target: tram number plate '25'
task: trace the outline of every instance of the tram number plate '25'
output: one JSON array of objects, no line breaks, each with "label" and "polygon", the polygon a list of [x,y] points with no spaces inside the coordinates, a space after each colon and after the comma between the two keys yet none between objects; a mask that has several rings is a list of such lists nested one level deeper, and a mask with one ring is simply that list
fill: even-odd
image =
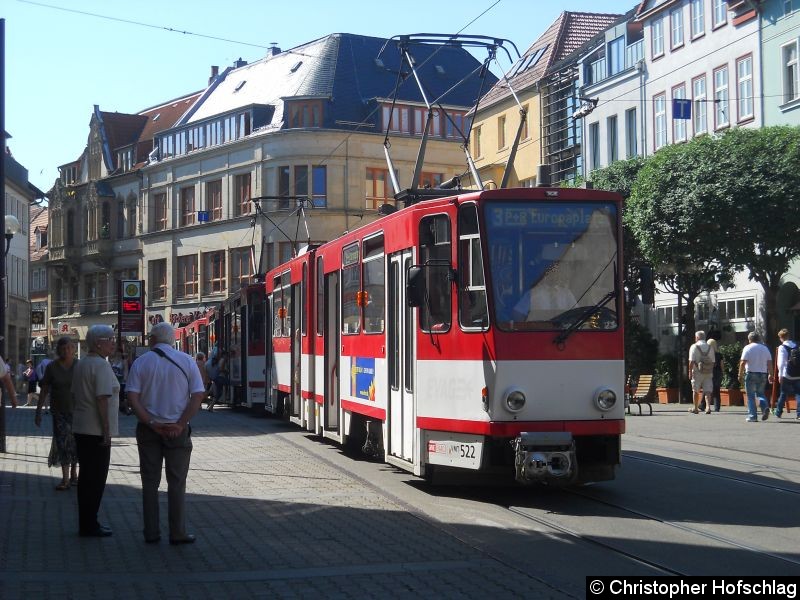
[{"label": "tram number plate '25'", "polygon": [[441,433],[433,432],[428,432],[427,439],[428,463],[433,464],[457,467],[476,470],[480,468],[483,448],[483,440],[482,436],[458,434],[448,434],[447,439],[441,439]]}]

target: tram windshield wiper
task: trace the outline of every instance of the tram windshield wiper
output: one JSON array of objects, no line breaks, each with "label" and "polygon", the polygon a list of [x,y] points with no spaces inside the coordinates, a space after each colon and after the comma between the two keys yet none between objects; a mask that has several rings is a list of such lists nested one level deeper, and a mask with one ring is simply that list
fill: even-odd
[{"label": "tram windshield wiper", "polygon": [[562,331],[554,338],[553,343],[559,346],[563,344],[572,333],[582,326],[585,322],[613,299],[616,297],[616,289],[609,292],[595,304],[591,306],[577,309],[582,311],[579,317],[568,326],[562,329]]}]

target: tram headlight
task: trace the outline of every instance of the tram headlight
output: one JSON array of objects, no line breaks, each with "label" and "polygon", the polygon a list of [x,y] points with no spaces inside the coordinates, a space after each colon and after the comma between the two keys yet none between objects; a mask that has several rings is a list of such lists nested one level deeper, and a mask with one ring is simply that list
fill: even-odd
[{"label": "tram headlight", "polygon": [[521,410],[524,406],[526,402],[526,398],[524,393],[519,390],[512,390],[507,393],[505,400],[507,408],[512,412],[517,412]]},{"label": "tram headlight", "polygon": [[617,399],[616,393],[609,389],[602,389],[595,393],[594,401],[597,407],[602,411],[609,411],[615,406]]}]

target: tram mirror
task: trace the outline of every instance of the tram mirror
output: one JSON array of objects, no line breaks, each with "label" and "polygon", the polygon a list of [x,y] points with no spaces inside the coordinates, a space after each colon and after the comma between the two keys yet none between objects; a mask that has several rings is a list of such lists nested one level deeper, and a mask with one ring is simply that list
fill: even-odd
[{"label": "tram mirror", "polygon": [[413,266],[408,269],[406,292],[407,303],[409,307],[420,307],[424,305],[425,293],[425,280],[423,272],[423,267]]}]

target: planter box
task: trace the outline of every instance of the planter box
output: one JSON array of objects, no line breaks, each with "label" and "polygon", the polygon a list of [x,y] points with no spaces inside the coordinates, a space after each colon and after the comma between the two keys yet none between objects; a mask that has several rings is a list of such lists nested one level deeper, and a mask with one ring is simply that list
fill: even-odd
[{"label": "planter box", "polygon": [[744,397],[742,391],[739,389],[721,389],[720,392],[721,406],[744,406]]},{"label": "planter box", "polygon": [[656,389],[659,404],[678,403],[678,388],[656,388]]}]

